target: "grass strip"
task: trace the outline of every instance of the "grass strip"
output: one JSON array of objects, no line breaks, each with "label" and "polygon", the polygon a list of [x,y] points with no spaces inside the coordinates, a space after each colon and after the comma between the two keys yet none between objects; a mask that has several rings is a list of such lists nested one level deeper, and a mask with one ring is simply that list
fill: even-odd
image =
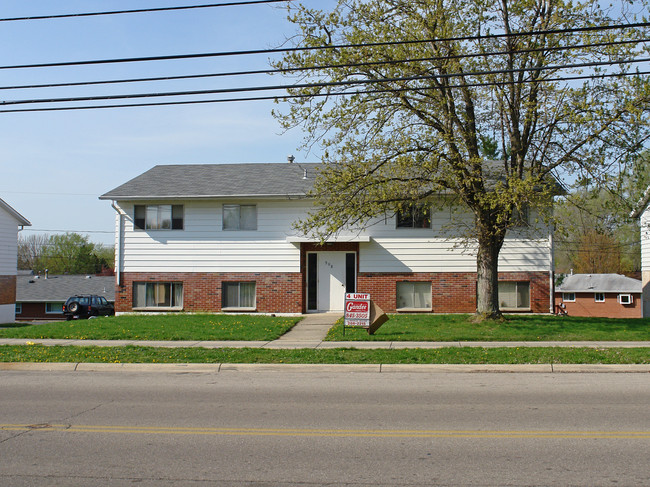
[{"label": "grass strip", "polygon": [[565,317],[549,315],[507,315],[501,320],[489,320],[479,323],[472,322],[472,315],[395,314],[390,316],[389,320],[378,329],[374,335],[368,335],[367,331],[359,328],[345,328],[345,336],[341,319],[328,333],[326,340],[333,341],[645,341],[650,340],[650,319],[626,319],[582,317]]},{"label": "grass strip", "polygon": [[114,347],[45,346],[41,345],[0,345],[0,362],[77,362],[100,363],[254,363],[277,364],[549,364],[650,364],[650,351],[646,348],[571,348],[549,347],[514,348],[476,348],[472,347],[428,349],[371,350],[341,348],[337,349],[300,349],[292,350],[278,349],[236,348],[210,349],[198,348],[164,348],[134,346]]},{"label": "grass strip", "polygon": [[132,315],[48,323],[35,325],[19,323],[0,329],[0,338],[38,338],[115,340],[124,339],[147,340],[246,340],[265,341],[276,339],[288,331],[299,321],[301,317],[275,317],[263,315],[182,314]]}]

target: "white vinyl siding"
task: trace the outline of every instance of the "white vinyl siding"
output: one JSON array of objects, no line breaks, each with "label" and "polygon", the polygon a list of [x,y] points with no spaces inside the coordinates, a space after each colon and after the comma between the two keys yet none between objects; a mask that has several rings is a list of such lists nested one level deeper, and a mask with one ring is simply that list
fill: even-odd
[{"label": "white vinyl siding", "polygon": [[18,227],[18,223],[15,218],[0,207],[0,275],[7,276],[15,276],[17,273],[17,249]]},{"label": "white vinyl siding", "polygon": [[[300,243],[287,242],[287,238],[298,236],[292,224],[305,216],[312,207],[310,200],[256,199],[250,201],[210,200],[183,201],[184,215],[184,232],[133,230],[133,223],[128,217],[125,222],[123,245],[122,272],[300,272]],[[454,238],[449,227],[450,210],[433,210],[431,229],[396,228],[396,216],[387,216],[376,221],[365,231],[342,232],[342,237],[370,237],[370,241],[362,241],[359,245],[359,272],[476,272],[476,248],[465,249],[459,238]],[[509,232],[500,255],[499,270],[505,272],[548,271],[550,266],[550,245],[547,235],[535,237]],[[223,231],[223,205],[254,205],[256,210],[257,230]],[[121,203],[121,207],[127,215],[133,215],[133,204]],[[472,221],[471,216],[465,215],[463,222],[469,226]],[[464,230],[463,225],[455,224],[457,235]],[[164,204],[154,201],[137,204]]]},{"label": "white vinyl siding", "polygon": [[650,272],[650,204],[641,215],[640,219],[641,233],[640,231],[641,239],[642,270],[645,272]]},{"label": "white vinyl siding", "polygon": [[[305,202],[287,201],[255,201],[257,217],[257,230],[245,230],[231,231],[223,230],[223,205],[232,203],[212,200],[184,202],[184,232],[133,231],[133,222],[127,219],[124,226],[122,272],[300,272],[300,253],[298,245],[286,241],[288,236],[295,235],[292,223],[305,215],[308,206]],[[132,206],[123,203],[122,208],[126,214],[132,214]]]}]

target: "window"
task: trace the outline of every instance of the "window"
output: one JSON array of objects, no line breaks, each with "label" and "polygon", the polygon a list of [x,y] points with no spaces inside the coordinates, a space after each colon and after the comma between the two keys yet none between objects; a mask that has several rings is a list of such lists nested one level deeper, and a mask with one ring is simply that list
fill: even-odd
[{"label": "window", "polygon": [[179,282],[135,282],[133,289],[133,308],[153,308],[182,309],[183,305],[183,284]]},{"label": "window", "polygon": [[183,205],[135,205],[134,210],[134,225],[136,229],[145,230],[182,230],[184,227],[184,210]]},{"label": "window", "polygon": [[62,314],[63,312],[63,303],[48,303],[50,302],[46,303],[46,308],[45,310],[46,314]]},{"label": "window", "polygon": [[411,205],[397,212],[397,228],[431,228],[431,212],[429,207],[424,205]]},{"label": "window", "polygon": [[223,230],[257,230],[257,214],[255,205],[223,205]]},{"label": "window", "polygon": [[416,309],[431,310],[432,306],[431,282],[415,282],[403,281],[401,282],[397,282],[397,309]]},{"label": "window", "polygon": [[16,303],[15,313],[18,314],[22,314],[22,303]]},{"label": "window", "polygon": [[514,282],[502,281],[498,283],[498,287],[499,307],[505,309],[530,309],[530,286],[529,282]]},{"label": "window", "polygon": [[605,294],[603,293],[596,293],[595,292],[594,297],[595,302],[605,302]]},{"label": "window", "polygon": [[624,305],[628,305],[633,303],[633,298],[631,294],[619,294],[618,299],[620,304]]},{"label": "window", "polygon": [[516,208],[518,207],[513,208],[511,220],[512,225],[516,227],[524,227],[529,225],[529,215],[528,206],[524,205],[520,208]]},{"label": "window", "polygon": [[575,302],[575,293],[571,292],[569,293],[562,293],[562,300],[566,302]]},{"label": "window", "polygon": [[256,306],[256,282],[224,282],[222,289],[222,308],[243,308],[254,309]]}]

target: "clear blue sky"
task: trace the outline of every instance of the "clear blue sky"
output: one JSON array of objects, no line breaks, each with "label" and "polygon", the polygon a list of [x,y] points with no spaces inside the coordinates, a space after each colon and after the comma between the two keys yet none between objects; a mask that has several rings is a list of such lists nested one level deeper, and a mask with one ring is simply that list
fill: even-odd
[{"label": "clear blue sky", "polygon": [[[112,245],[115,214],[109,203],[97,197],[158,164],[285,162],[288,154],[294,154],[297,161],[318,161],[319,153],[306,154],[298,151],[302,135],[298,130],[282,135],[278,122],[271,117],[272,102],[241,102],[228,104],[24,113],[0,113],[1,148],[0,153],[0,197],[33,223],[22,234],[76,232],[89,236],[91,241]],[[1,66],[24,64],[272,48],[278,47],[295,32],[295,27],[287,21],[283,4],[277,4],[79,18],[9,22],[0,22]],[[27,84],[205,73],[268,68],[268,55],[243,57],[66,67],[0,70],[0,86]],[[282,77],[277,76],[193,80],[86,87],[10,90],[0,90],[1,101],[89,95],[212,89],[236,85],[251,86],[282,83]],[[0,18],[82,12],[218,3],[214,0],[58,0],[3,0],[0,6]],[[328,8],[334,4],[334,0],[303,0],[306,5]]]}]

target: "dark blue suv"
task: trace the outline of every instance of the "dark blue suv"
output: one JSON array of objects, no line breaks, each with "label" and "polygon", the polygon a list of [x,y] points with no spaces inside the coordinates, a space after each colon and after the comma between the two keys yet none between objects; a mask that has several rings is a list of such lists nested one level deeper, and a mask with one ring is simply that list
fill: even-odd
[{"label": "dark blue suv", "polygon": [[76,295],[69,298],[63,306],[63,314],[67,320],[115,315],[114,306],[103,297],[95,295]]}]

